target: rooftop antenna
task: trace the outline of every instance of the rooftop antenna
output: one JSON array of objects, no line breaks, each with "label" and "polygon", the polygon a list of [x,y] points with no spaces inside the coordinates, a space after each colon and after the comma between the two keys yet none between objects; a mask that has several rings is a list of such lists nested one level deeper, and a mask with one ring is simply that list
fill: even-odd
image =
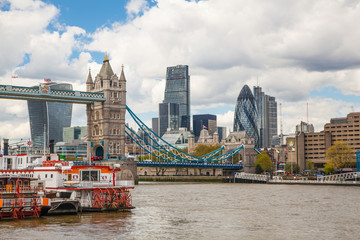
[{"label": "rooftop antenna", "polygon": [[307,123],[309,123],[308,118],[308,104],[307,102],[307,107],[306,111],[307,117]]},{"label": "rooftop antenna", "polygon": [[280,102],[280,145],[284,144],[283,143],[282,141],[284,140],[282,140],[283,136],[283,132],[282,117],[282,105]]},{"label": "rooftop antenna", "polygon": [[351,109],[353,113],[354,111],[354,106],[351,106]]}]

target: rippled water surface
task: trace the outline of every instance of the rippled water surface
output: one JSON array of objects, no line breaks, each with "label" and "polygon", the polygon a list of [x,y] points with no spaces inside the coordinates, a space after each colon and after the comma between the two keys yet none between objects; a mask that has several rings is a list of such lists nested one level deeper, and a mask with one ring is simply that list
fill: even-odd
[{"label": "rippled water surface", "polygon": [[80,214],[76,216],[55,216],[32,220],[0,222],[0,239],[169,239],[360,239],[360,187],[276,185],[246,184],[140,184],[132,191],[133,203],[137,208],[129,212]]}]

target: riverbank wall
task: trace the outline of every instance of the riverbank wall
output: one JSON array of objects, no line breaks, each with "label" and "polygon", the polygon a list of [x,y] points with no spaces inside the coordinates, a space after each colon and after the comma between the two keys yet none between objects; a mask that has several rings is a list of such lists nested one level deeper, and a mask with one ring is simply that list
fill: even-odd
[{"label": "riverbank wall", "polygon": [[145,182],[224,182],[224,177],[222,176],[138,176],[138,181]]}]

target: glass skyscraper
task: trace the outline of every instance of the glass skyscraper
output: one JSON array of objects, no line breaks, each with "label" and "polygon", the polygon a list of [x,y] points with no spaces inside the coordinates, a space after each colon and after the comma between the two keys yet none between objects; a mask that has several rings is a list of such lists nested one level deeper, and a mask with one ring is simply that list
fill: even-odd
[{"label": "glass skyscraper", "polygon": [[169,127],[172,130],[178,130],[179,128],[179,104],[173,103],[162,103],[160,104],[159,105],[159,136],[162,137]]},{"label": "glass skyscraper", "polygon": [[200,135],[201,130],[205,128],[206,129],[208,130],[210,135],[212,135],[217,130],[217,126],[216,115],[206,114],[200,114],[198,115],[193,115],[193,130],[195,138],[195,141],[197,141]]},{"label": "glass skyscraper", "polygon": [[[190,130],[190,81],[189,70],[187,65],[176,65],[178,66],[169,67],[167,68],[166,79],[166,84],[164,98],[163,103],[174,103],[179,104],[180,127]],[[160,123],[161,125],[161,118]]]},{"label": "glass skyscraper", "polygon": [[256,102],[254,97],[249,87],[246,84],[242,89],[237,99],[237,103],[235,108],[234,125],[233,132],[245,131],[249,137],[253,138],[255,142],[255,146],[259,148],[259,139],[258,120],[258,116]]},{"label": "glass skyscraper", "polygon": [[[62,141],[63,137],[63,127],[71,127],[72,103],[51,102],[43,101],[27,101],[28,105],[29,118],[30,122],[31,138],[34,147],[44,147],[44,137],[45,139],[45,145],[48,146],[49,144],[49,140],[54,140],[55,143]],[[65,83],[58,83],[51,82],[46,84],[50,89],[61,90],[72,90],[72,85]]]},{"label": "glass skyscraper", "polygon": [[274,97],[267,95],[262,91],[261,87],[258,86],[253,88],[254,90],[254,96],[257,107],[258,112],[258,116],[259,142],[259,147],[269,147],[273,146],[272,140],[273,136],[277,135],[277,103]]}]

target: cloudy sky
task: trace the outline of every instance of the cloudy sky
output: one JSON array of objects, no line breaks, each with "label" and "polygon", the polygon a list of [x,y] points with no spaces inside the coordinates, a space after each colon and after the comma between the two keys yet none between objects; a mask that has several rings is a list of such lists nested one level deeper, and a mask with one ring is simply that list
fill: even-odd
[{"label": "cloudy sky", "polygon": [[[279,129],[282,118],[283,133],[294,133],[296,124],[303,120],[313,123],[316,131],[320,131],[330,118],[346,116],[349,112],[360,111],[360,31],[358,25],[360,21],[360,0],[301,0],[297,1],[279,0],[219,0],[197,1],[173,0],[130,0],[126,1],[66,0],[0,0],[0,84],[27,86],[39,85],[45,77],[57,82],[71,82],[76,90],[84,90],[89,67],[94,77],[99,71],[106,51],[113,69],[119,75],[123,63],[127,82],[127,105],[149,125],[152,117],[157,117],[158,105],[164,97],[166,67],[182,64],[189,65],[191,78],[191,114],[217,114],[218,125],[232,128],[236,99],[242,87],[247,83],[251,89],[258,84],[265,93],[275,97],[282,110],[278,109]],[[29,139],[30,131],[26,101],[0,100],[0,138]],[[72,125],[86,125],[85,107],[81,105],[74,105]]]}]

